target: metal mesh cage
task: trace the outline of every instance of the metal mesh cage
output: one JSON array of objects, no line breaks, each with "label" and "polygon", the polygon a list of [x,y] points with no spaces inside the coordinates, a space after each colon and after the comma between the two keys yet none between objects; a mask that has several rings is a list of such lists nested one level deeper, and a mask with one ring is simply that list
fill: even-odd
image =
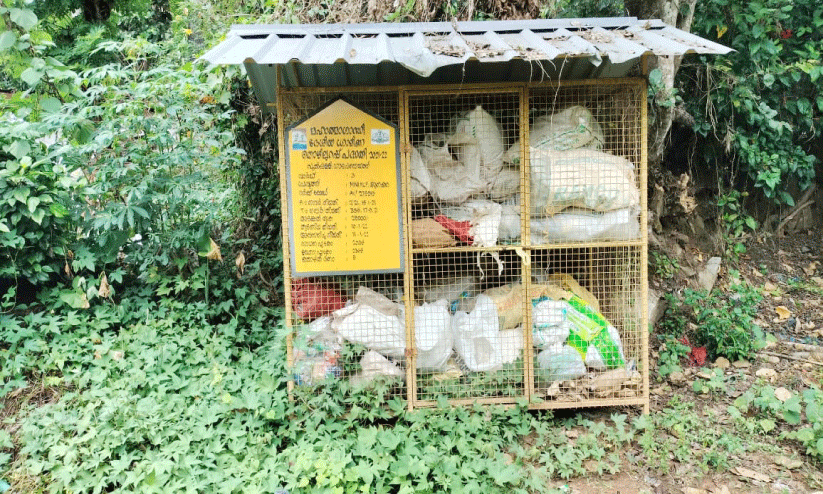
[{"label": "metal mesh cage", "polygon": [[583,242],[622,241],[641,239],[639,218],[642,206],[640,188],[642,133],[641,108],[645,101],[641,86],[631,81],[605,84],[566,85],[532,89],[529,98],[529,197],[530,203],[529,214],[530,244],[537,245]]},{"label": "metal mesh cage", "polygon": [[[513,403],[520,398],[543,398],[534,408],[648,404],[647,336],[645,331],[646,291],[644,120],[645,86],[638,79],[545,85],[506,85],[466,87],[351,89],[342,95],[351,103],[397,125],[400,131],[406,272],[397,274],[328,276],[288,280],[287,310],[294,333],[289,356],[296,385],[313,385],[326,379],[347,380],[357,386],[385,382],[386,397],[405,397],[410,407],[433,406],[443,397],[454,403]],[[301,120],[339,93],[331,90],[280,90],[278,112],[284,127]]]}]

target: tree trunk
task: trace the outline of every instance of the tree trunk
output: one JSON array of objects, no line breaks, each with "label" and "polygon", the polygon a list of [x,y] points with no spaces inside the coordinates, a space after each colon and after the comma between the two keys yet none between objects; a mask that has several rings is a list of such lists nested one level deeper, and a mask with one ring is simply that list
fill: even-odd
[{"label": "tree trunk", "polygon": [[[697,0],[626,0],[624,3],[630,14],[641,19],[652,19],[659,18],[664,22],[685,31],[690,31]],[[674,106],[656,108],[656,118],[650,123],[648,157],[650,167],[656,168],[661,166],[666,146],[666,140],[676,113],[684,113],[683,108],[676,110]],[[663,88],[660,97],[666,99],[671,96],[674,85],[674,78],[679,69],[682,57],[660,56],[649,65],[651,69],[658,68],[662,75]]]}]

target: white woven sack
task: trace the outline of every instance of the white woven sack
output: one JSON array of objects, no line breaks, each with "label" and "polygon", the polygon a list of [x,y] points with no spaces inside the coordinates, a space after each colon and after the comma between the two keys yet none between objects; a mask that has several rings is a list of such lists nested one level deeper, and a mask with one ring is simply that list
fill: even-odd
[{"label": "white woven sack", "polygon": [[632,163],[624,158],[595,150],[583,149],[556,151],[531,148],[530,153],[531,187],[531,211],[534,216],[550,216],[569,207],[585,208],[597,211],[606,211],[639,206],[640,196],[636,185]]},{"label": "white woven sack", "polygon": [[[530,127],[529,138],[530,147],[548,150],[564,150],[582,148],[601,150],[604,142],[604,136],[600,126],[589,110],[581,106],[572,106],[560,112],[537,117]],[[504,153],[504,162],[516,164],[520,163],[520,141],[518,140]]]}]

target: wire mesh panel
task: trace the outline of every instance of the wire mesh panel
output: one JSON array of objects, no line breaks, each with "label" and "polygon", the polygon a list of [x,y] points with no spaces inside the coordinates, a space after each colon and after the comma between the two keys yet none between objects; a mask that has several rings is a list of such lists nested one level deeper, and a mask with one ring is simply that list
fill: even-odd
[{"label": "wire mesh panel", "polygon": [[415,248],[428,249],[455,247],[484,247],[520,243],[520,215],[518,197],[521,188],[520,151],[520,91],[504,90],[465,91],[430,94],[411,94],[408,99],[408,138],[412,147],[409,166],[410,199],[412,207],[412,243]]},{"label": "wire mesh panel", "polygon": [[533,362],[535,395],[548,400],[545,406],[591,406],[603,401],[643,403],[643,378],[639,369],[646,364],[641,321],[641,248],[636,246],[542,249],[532,251],[532,282],[531,289]]},{"label": "wire mesh panel", "polygon": [[525,336],[523,326],[523,315],[526,309],[525,300],[513,294],[520,289],[521,260],[513,250],[487,252],[449,252],[415,253],[413,257],[414,281],[414,319],[416,386],[415,403],[432,405],[440,396],[454,400],[511,402],[526,395],[524,356]]},{"label": "wire mesh panel", "polygon": [[[407,101],[409,142],[411,146],[409,173],[411,217],[410,231],[413,250],[416,405],[433,404],[440,396],[459,401],[510,402],[527,395],[526,376],[523,354],[525,342],[522,315],[526,308],[521,298],[517,308],[501,306],[503,295],[497,293],[521,281],[521,260],[509,246],[519,244],[521,226],[519,198],[523,172],[520,165],[521,91],[510,89],[470,89],[409,93]],[[504,318],[504,308],[521,314],[519,322]]]},{"label": "wire mesh panel", "polygon": [[296,386],[310,386],[344,380],[355,387],[381,386],[385,397],[406,397],[405,372],[406,339],[403,274],[379,275],[310,277],[291,280],[291,322],[294,333],[292,348],[293,379]]},{"label": "wire mesh panel", "polygon": [[[291,278],[291,261],[287,256],[284,262],[288,302],[287,313],[293,331],[290,348],[290,360],[295,391],[312,393],[315,386],[333,384],[342,385],[341,389],[362,389],[375,390],[379,399],[406,398],[408,393],[406,382],[406,273],[329,275]],[[279,113],[281,129],[306,119],[329,102],[342,96],[353,105],[398,126],[400,117],[399,93],[395,91],[352,91],[343,93],[335,91],[281,91]],[[352,226],[368,229],[370,233],[380,235],[380,225],[362,225],[360,220]],[[357,202],[358,213],[378,206]],[[284,203],[283,214],[288,219],[287,208],[297,205]],[[354,207],[348,200],[334,207]]]},{"label": "wire mesh panel", "polygon": [[534,87],[529,92],[529,214],[530,244],[537,245],[588,242],[639,240],[642,236],[639,218],[642,206],[641,200],[640,179],[645,170],[641,166],[642,130],[641,108],[645,101],[642,83],[630,81],[606,81],[584,84],[568,84],[555,87]]}]

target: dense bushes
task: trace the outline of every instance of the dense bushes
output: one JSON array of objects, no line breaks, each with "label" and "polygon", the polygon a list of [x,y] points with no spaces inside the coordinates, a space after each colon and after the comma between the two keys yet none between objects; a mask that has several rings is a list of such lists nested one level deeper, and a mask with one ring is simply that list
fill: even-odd
[{"label": "dense bushes", "polygon": [[719,175],[727,180],[738,170],[744,172],[750,184],[776,203],[793,205],[792,191],[809,187],[815,175],[815,158],[810,152],[812,144],[821,137],[820,117],[823,112],[823,93],[821,89],[823,38],[823,6],[814,1],[764,0],[753,2],[739,2],[732,0],[698,1],[693,27],[695,33],[733,48],[737,51],[722,57],[699,57],[680,70],[679,85],[685,101],[696,121],[696,131],[717,145],[705,147],[700,160],[719,170]]}]

